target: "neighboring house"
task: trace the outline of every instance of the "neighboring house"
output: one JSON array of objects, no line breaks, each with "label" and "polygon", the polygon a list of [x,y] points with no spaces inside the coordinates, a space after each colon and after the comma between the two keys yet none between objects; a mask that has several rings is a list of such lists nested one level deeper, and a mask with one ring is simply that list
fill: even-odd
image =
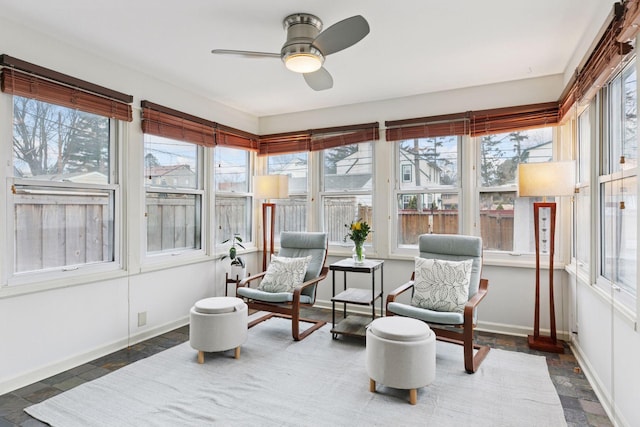
[{"label": "neighboring house", "polygon": [[182,165],[158,166],[149,167],[145,169],[145,176],[147,185],[168,187],[192,187],[196,178],[196,173],[192,171],[189,165],[183,164]]},{"label": "neighboring house", "polygon": [[90,172],[82,172],[58,174],[37,175],[30,178],[37,180],[44,181],[63,182],[61,181],[94,184],[104,184],[108,182],[108,178],[105,174],[95,171]]}]

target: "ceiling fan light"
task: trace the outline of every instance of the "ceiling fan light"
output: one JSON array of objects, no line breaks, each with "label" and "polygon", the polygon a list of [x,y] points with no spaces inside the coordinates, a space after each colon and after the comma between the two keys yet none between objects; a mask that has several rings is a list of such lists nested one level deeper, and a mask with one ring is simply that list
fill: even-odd
[{"label": "ceiling fan light", "polygon": [[322,64],[322,58],[316,55],[309,53],[297,53],[289,55],[285,58],[285,66],[290,70],[294,72],[301,73],[310,73],[316,71],[321,68]]}]

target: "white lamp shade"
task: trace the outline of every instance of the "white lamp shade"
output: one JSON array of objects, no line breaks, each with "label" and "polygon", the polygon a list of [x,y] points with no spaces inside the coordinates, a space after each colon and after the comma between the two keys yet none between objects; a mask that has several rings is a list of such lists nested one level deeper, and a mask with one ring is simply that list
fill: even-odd
[{"label": "white lamp shade", "polygon": [[560,161],[558,162],[524,163],[519,164],[518,169],[518,196],[523,197],[541,197],[566,196],[574,194],[575,184],[575,161]]},{"label": "white lamp shade", "polygon": [[262,175],[254,177],[254,196],[258,199],[281,199],[289,197],[288,182],[288,176],[284,175]]}]

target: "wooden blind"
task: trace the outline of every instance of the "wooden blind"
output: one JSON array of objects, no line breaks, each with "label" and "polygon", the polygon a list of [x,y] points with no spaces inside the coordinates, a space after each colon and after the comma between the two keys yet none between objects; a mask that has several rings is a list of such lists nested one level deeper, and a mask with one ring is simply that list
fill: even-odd
[{"label": "wooden blind", "polygon": [[309,151],[317,151],[330,148],[363,142],[379,140],[379,122],[373,122],[371,123],[316,129],[311,130],[265,135],[259,137],[259,155],[273,155]]},{"label": "wooden blind", "polygon": [[528,105],[476,111],[470,112],[471,124],[471,136],[477,136],[550,126],[558,124],[559,116],[559,106],[557,102],[548,102],[550,103],[532,104]]},{"label": "wooden blind", "polygon": [[386,140],[391,142],[400,140],[458,135],[465,135],[469,133],[469,113],[457,113],[455,114],[443,115],[385,122],[386,132]]},{"label": "wooden blind", "polygon": [[217,123],[215,131],[216,133],[216,143],[217,145],[254,151],[258,151],[259,147],[259,137],[256,135],[226,126]]},{"label": "wooden blind", "polygon": [[632,52],[634,46],[629,42],[638,32],[638,25],[640,21],[640,9],[637,0],[629,0],[623,5],[619,3],[614,4],[610,21],[606,26],[600,38],[582,66],[577,70],[574,78],[570,81],[562,95],[560,101],[561,108],[559,113],[561,119],[567,114],[574,103],[588,103],[604,85],[618,72],[626,56]]},{"label": "wooden blind", "polygon": [[365,124],[311,130],[311,137],[310,146],[311,151],[317,151],[353,144],[364,142],[374,141],[379,139],[379,122],[374,122]]},{"label": "wooden blind", "polygon": [[145,100],[141,102],[142,114],[142,132],[154,135],[197,144],[210,147],[215,146],[216,142],[215,129],[216,123],[172,109]]},{"label": "wooden blind", "polygon": [[[3,55],[0,59],[0,65],[4,66],[0,75],[0,90],[6,93],[29,98],[115,119],[126,121],[132,121],[132,96],[123,94],[103,88],[103,92],[107,93],[111,96],[115,95],[122,99],[116,99],[93,92],[86,88],[96,89],[100,87],[66,76],[69,82],[75,82],[74,86],[68,83],[55,81],[45,76],[41,76],[28,72],[23,72],[9,66],[12,58]],[[48,74],[62,78],[60,73],[52,72]],[[46,74],[43,68],[33,66],[38,70]]]},{"label": "wooden blind", "polygon": [[625,9],[623,13],[623,17],[619,34],[617,40],[623,43],[632,41],[640,31],[640,0],[625,0],[624,5]]},{"label": "wooden blind", "polygon": [[300,131],[296,132],[291,132],[275,134],[265,135],[259,137],[259,148],[258,155],[263,156],[295,153],[300,152],[310,151],[310,147],[311,135],[309,131]]}]

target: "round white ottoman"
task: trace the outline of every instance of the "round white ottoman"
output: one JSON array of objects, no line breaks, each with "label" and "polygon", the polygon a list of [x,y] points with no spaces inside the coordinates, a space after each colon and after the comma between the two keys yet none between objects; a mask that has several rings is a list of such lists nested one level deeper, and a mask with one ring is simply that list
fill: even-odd
[{"label": "round white ottoman", "polygon": [[238,359],[240,355],[240,346],[246,341],[248,333],[247,319],[248,315],[248,307],[242,299],[234,297],[213,297],[197,301],[190,311],[190,345],[198,351],[198,363],[202,364],[204,360],[204,352],[210,352],[223,351],[235,348],[235,358]]},{"label": "round white ottoman", "polygon": [[370,392],[376,392],[376,382],[389,387],[410,390],[410,404],[415,405],[417,401],[417,388],[423,387],[431,383],[435,378],[436,359],[435,348],[436,335],[425,322],[405,317],[391,316],[375,319],[369,326],[366,333],[366,367],[370,382]]}]

